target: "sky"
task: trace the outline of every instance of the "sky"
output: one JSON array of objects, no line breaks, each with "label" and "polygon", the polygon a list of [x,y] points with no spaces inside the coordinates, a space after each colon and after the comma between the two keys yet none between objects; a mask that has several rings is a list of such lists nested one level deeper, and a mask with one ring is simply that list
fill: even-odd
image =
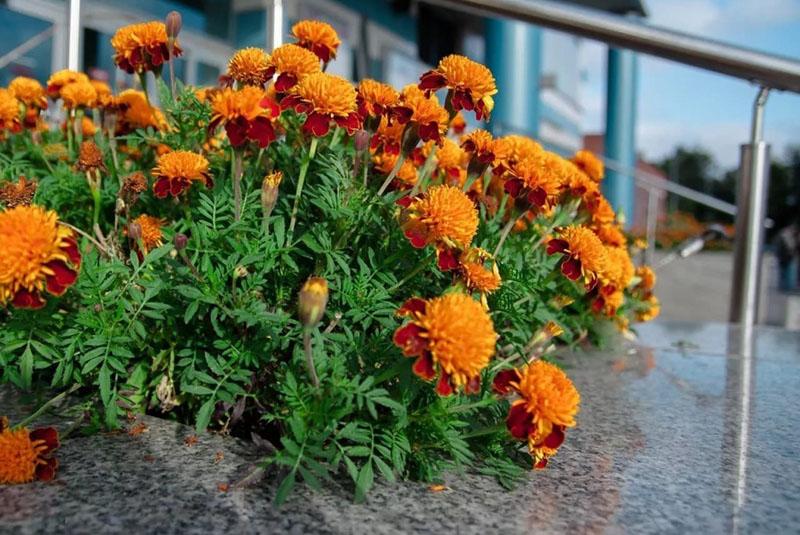
[{"label": "sky", "polygon": [[[739,145],[747,141],[750,134],[750,119],[757,88],[748,82],[671,62],[640,55],[637,137],[637,149],[647,160],[656,161],[673,152],[676,146],[702,146],[711,153],[722,170],[738,166]],[[695,34],[737,45],[793,58],[800,59],[800,0],[644,0],[649,24]],[[581,100],[584,106],[583,130],[587,133],[602,131],[605,123],[606,47],[594,41],[584,40],[580,52],[580,66],[583,73]],[[782,156],[788,144],[800,144],[800,94],[771,92],[765,112],[765,138],[772,146],[773,155]]]}]

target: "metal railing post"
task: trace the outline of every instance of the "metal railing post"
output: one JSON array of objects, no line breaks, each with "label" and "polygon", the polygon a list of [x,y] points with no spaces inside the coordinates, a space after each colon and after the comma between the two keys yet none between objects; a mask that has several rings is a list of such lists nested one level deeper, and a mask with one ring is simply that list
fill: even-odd
[{"label": "metal railing post", "polygon": [[271,51],[283,44],[284,15],[283,0],[266,0],[265,5],[266,28],[267,28],[266,48]]},{"label": "metal railing post", "polygon": [[736,237],[729,321],[745,326],[750,326],[756,323],[758,316],[758,308],[762,250],[769,176],[769,145],[763,141],[763,122],[764,108],[770,88],[762,87],[754,102],[750,143],[742,146],[737,194]]},{"label": "metal railing post", "polygon": [[648,193],[648,199],[646,217],[646,233],[647,247],[645,253],[645,265],[654,266],[655,255],[656,237],[658,214],[658,202],[661,196],[659,191],[651,187],[647,189]]},{"label": "metal railing post", "polygon": [[76,71],[80,70],[81,34],[81,25],[80,21],[81,15],[81,0],[69,0],[67,43],[68,58],[67,65],[68,69]]}]

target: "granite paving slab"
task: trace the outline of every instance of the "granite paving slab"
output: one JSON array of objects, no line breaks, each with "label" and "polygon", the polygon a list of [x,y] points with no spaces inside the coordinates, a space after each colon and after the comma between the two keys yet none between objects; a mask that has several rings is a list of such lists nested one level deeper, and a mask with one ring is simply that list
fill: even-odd
[{"label": "granite paving slab", "polygon": [[[800,389],[800,362],[793,353],[785,358],[727,356],[713,343],[700,340],[699,349],[675,351],[672,341],[691,339],[693,330],[673,325],[664,327],[654,349],[643,336],[641,346],[566,355],[562,360],[583,396],[578,426],[546,470],[533,473],[515,491],[504,491],[494,480],[475,474],[450,474],[445,477],[446,491],[434,492],[423,483],[378,484],[363,505],[352,503],[352,489],[345,481],[320,493],[300,488],[280,509],[271,504],[276,482],[270,477],[253,487],[223,489],[249,471],[259,454],[252,443],[205,433],[192,445],[185,442],[194,432],[189,427],[146,416],[133,424],[141,426],[139,434],[107,433],[66,440],[60,452],[61,467],[56,482],[0,488],[0,533],[481,533],[665,533],[797,532],[800,525],[799,413],[792,400]],[[757,332],[756,346],[792,353],[800,342],[800,332],[790,337],[770,329]],[[20,395],[0,388],[0,412],[15,416],[29,409]]]}]

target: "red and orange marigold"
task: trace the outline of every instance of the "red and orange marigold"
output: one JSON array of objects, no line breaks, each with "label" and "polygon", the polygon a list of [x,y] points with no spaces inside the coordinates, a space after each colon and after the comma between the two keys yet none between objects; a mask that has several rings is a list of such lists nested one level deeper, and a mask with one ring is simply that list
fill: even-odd
[{"label": "red and orange marigold", "polygon": [[248,47],[237,51],[230,59],[228,65],[227,72],[224,76],[224,81],[237,82],[244,86],[251,86],[263,87],[272,77],[275,70],[271,63],[270,55],[266,53],[263,49],[255,47]]},{"label": "red and orange marigold", "polygon": [[321,68],[319,58],[312,52],[304,48],[294,44],[285,44],[273,50],[271,57],[271,64],[273,69],[278,75],[275,81],[274,86],[275,91],[282,93],[287,91],[294,87],[302,79],[311,74],[321,72]]},{"label": "red and orange marigold", "polygon": [[[114,60],[119,68],[131,74],[135,73],[140,74],[149,71],[159,71],[165,61],[169,60],[168,36],[165,23],[157,21],[143,22],[120,27],[110,41],[115,51]],[[180,56],[182,51],[176,39],[172,46],[172,53],[174,57]]]},{"label": "red and orange marigold", "polygon": [[18,100],[10,90],[4,88],[0,88],[0,139],[2,139],[4,130],[8,130],[15,133],[21,129],[20,114],[20,104]]},{"label": "red and orange marigold", "polygon": [[292,27],[292,34],[298,41],[297,45],[312,51],[322,62],[327,63],[335,57],[339,46],[341,42],[336,31],[331,25],[324,22],[313,20],[301,20]]},{"label": "red and orange marigold", "polygon": [[455,112],[463,109],[475,112],[477,119],[488,119],[494,105],[493,96],[497,91],[495,80],[490,70],[483,65],[463,56],[454,54],[445,57],[439,63],[436,69],[424,73],[420,79],[419,88],[429,93],[445,87],[449,88],[450,92],[448,96],[450,104]]},{"label": "red and orange marigold", "polygon": [[593,231],[585,226],[574,225],[563,228],[558,231],[558,237],[550,240],[547,247],[547,254],[562,254],[561,269],[563,274],[572,280],[582,279],[588,288],[593,288],[599,278],[607,269],[608,259],[604,245]]},{"label": "red and orange marigold", "polygon": [[56,213],[35,205],[21,205],[0,213],[0,306],[10,303],[17,308],[40,308],[45,305],[44,292],[60,297],[76,281],[81,261],[81,256],[72,230],[59,222]]},{"label": "red and orange marigold", "polygon": [[280,107],[271,99],[267,95],[263,89],[253,86],[247,86],[239,90],[226,89],[215,94],[212,98],[212,119],[209,125],[209,134],[213,132],[219,125],[223,125],[231,145],[237,149],[248,141],[256,142],[260,148],[265,148],[277,138],[273,123],[280,116]]},{"label": "red and orange marigold", "polygon": [[169,195],[177,197],[189,188],[192,182],[201,182],[208,188],[212,187],[213,183],[209,173],[209,161],[203,156],[196,153],[181,150],[165,153],[157,159],[156,165],[151,172],[155,179],[153,190],[156,197],[165,198]]},{"label": "red and orange marigold", "polygon": [[495,352],[497,336],[490,316],[481,304],[464,294],[457,292],[426,300],[419,298],[408,299],[397,313],[411,320],[394,333],[394,343],[403,350],[404,356],[416,358],[413,367],[413,372],[426,381],[430,381],[439,376],[435,392],[445,397],[462,387],[467,394],[480,392],[481,373],[488,365]]},{"label": "red and orange marigold", "polygon": [[518,396],[512,403],[506,422],[507,428],[515,439],[527,441],[530,453],[534,461],[534,468],[539,469],[545,468],[550,457],[554,456],[564,440],[566,429],[576,425],[575,417],[579,409],[580,396],[576,388],[563,371],[554,365],[541,360],[537,360],[519,369],[504,370],[498,373],[493,384],[493,390],[500,395],[514,395]]},{"label": "red and orange marigold", "polygon": [[59,461],[53,457],[54,451],[60,446],[58,432],[52,427],[40,428],[30,431],[26,428],[10,429],[7,417],[0,417],[0,484],[15,484],[26,483],[34,480],[51,481],[55,476]]},{"label": "red and orange marigold", "polygon": [[293,90],[292,94],[288,95],[282,99],[281,106],[285,108],[292,107],[297,113],[306,113],[306,119],[302,127],[304,132],[319,137],[326,135],[330,128],[332,122],[346,129],[351,135],[362,126],[357,112],[356,91],[350,82],[341,77],[321,72],[309,75],[301,80]]}]

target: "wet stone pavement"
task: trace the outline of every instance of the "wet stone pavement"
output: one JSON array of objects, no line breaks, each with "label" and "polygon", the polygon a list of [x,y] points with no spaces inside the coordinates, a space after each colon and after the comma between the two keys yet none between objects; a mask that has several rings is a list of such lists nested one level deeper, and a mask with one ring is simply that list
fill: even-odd
[{"label": "wet stone pavement", "polygon": [[[377,484],[365,504],[354,504],[347,484],[316,493],[300,487],[280,509],[271,505],[276,483],[268,479],[255,487],[220,490],[246,474],[260,454],[252,444],[208,434],[187,446],[192,428],[149,417],[141,417],[139,434],[104,434],[67,440],[59,451],[61,466],[55,482],[0,488],[0,532],[5,533],[371,533],[592,533],[603,532],[664,533],[797,532],[800,526],[800,414],[793,400],[800,391],[800,334],[765,327],[748,334],[714,323],[656,322],[639,328],[639,346],[564,356],[563,363],[583,395],[578,426],[545,471],[532,473],[525,483],[508,493],[492,479],[476,475],[448,475],[444,492],[431,492],[427,485],[415,483]],[[7,388],[0,390],[0,414],[8,414],[13,421],[30,411],[21,397]],[[64,429],[70,422],[54,422]]]}]

